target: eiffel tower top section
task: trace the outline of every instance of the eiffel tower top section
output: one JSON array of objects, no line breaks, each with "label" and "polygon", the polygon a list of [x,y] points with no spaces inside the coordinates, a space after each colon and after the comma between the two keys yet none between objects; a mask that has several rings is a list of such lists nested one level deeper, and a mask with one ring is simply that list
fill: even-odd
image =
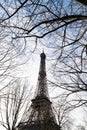
[{"label": "eiffel tower top section", "polygon": [[38,79],[37,88],[35,95],[35,99],[41,98],[39,99],[44,98],[49,98],[47,86],[47,82],[46,73],[46,65],[45,64],[46,56],[43,50],[43,53],[40,54],[40,59],[41,57],[40,62],[40,66]]},{"label": "eiffel tower top section", "polygon": [[40,65],[39,76],[41,79],[45,78],[46,74],[45,62],[46,56],[44,52],[40,54],[41,60]]}]

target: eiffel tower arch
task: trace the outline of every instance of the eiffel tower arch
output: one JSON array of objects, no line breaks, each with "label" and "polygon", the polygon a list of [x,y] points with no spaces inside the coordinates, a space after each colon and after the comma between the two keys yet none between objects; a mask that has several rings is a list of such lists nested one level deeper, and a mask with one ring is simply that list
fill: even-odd
[{"label": "eiffel tower arch", "polygon": [[48,90],[47,85],[46,70],[45,59],[46,61],[46,56],[44,52],[42,54],[41,52],[40,59],[41,57],[40,63],[40,67],[38,79],[37,89],[34,97],[31,101],[32,102],[30,107],[28,111],[25,113],[24,114],[24,115],[18,127],[18,130],[60,130],[60,128],[57,124],[55,116],[52,109],[52,103],[49,98]]}]

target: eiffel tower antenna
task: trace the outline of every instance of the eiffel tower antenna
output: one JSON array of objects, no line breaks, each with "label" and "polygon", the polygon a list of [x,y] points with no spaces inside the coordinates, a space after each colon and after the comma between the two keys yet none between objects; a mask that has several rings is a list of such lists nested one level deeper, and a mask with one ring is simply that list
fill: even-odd
[{"label": "eiffel tower antenna", "polygon": [[[60,130],[59,127],[56,122],[56,119],[53,112],[52,107],[52,103],[49,98],[48,90],[47,86],[46,65],[45,60],[46,62],[46,56],[44,52],[44,50],[40,55],[40,67],[39,71],[38,80],[36,92],[34,98],[31,100],[32,102],[29,110],[25,113],[21,122],[22,125],[23,127],[20,127],[21,125],[19,125],[19,129],[20,128],[19,130],[32,130],[34,129],[30,129],[30,126],[32,126],[31,128],[37,124],[38,125],[38,129],[35,128],[34,130],[56,130]],[[24,123],[24,126],[23,125]]]}]

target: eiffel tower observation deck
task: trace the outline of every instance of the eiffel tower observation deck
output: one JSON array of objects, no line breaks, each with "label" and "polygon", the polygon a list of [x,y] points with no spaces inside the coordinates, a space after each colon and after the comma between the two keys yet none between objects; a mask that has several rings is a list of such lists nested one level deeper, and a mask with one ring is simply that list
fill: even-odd
[{"label": "eiffel tower observation deck", "polygon": [[40,68],[39,73],[37,86],[34,98],[30,101],[32,102],[30,107],[26,113],[25,112],[21,122],[18,127],[18,130],[60,130],[59,126],[57,124],[55,116],[52,109],[52,103],[49,98],[48,90],[47,85],[46,70],[45,59],[46,61],[46,56],[44,52],[42,54],[41,52],[40,59],[41,57],[40,64]]}]

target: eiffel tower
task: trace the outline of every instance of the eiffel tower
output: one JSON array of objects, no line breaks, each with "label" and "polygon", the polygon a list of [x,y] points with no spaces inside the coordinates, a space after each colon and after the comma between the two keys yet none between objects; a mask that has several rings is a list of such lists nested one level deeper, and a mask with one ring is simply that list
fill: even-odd
[{"label": "eiffel tower", "polygon": [[57,124],[55,116],[52,109],[52,102],[50,101],[47,87],[47,83],[46,72],[45,62],[46,56],[44,52],[43,53],[42,52],[40,56],[41,60],[40,63],[40,67],[38,79],[37,89],[34,97],[31,101],[32,101],[32,103],[29,109],[24,115],[22,120],[18,127],[18,130],[60,130],[60,128]]}]

